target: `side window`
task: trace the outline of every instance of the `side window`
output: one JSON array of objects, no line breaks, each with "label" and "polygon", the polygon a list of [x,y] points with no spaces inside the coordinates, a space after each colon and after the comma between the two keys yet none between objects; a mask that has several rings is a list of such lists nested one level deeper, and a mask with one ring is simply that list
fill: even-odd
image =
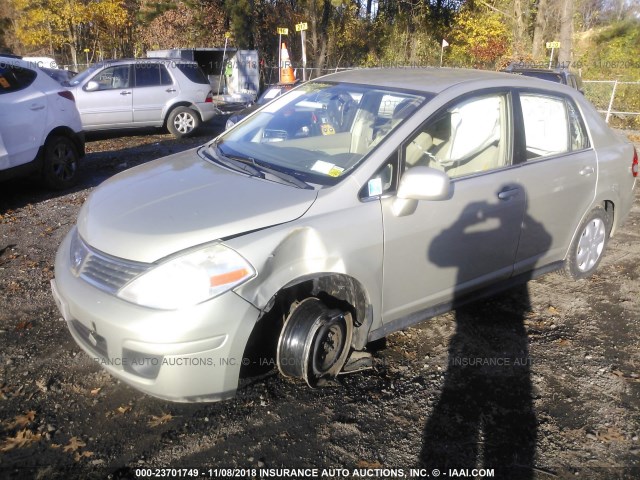
[{"label": "side window", "polygon": [[524,124],[526,144],[526,156],[527,160],[561,153],[569,151],[568,119],[564,99],[540,95],[522,94],[520,98]]},{"label": "side window", "polygon": [[448,108],[429,120],[420,130],[403,148],[403,154],[405,169],[420,165],[442,170],[452,178],[459,177],[502,167],[509,163],[510,142],[509,95],[500,93],[481,96],[467,99]]},{"label": "side window", "polygon": [[572,102],[567,102],[567,106],[569,114],[570,140],[571,144],[571,149],[572,151],[585,149],[590,147],[588,136],[587,136],[582,118],[575,107]]},{"label": "side window", "polygon": [[145,63],[135,65],[135,82],[136,87],[146,87],[166,85],[170,85],[172,81],[164,65]]},{"label": "side window", "polygon": [[360,199],[369,199],[394,192],[397,184],[398,162],[398,150],[392,154],[367,183],[362,188],[359,194]]},{"label": "side window", "polygon": [[99,84],[98,91],[105,90],[129,88],[131,83],[130,80],[130,70],[129,65],[122,65],[113,67],[105,68],[91,79]]},{"label": "side window", "polygon": [[0,68],[0,94],[12,92],[24,89],[33,83],[37,75],[35,71],[17,66],[7,65],[2,65]]},{"label": "side window", "polygon": [[163,65],[159,65],[160,71],[160,84],[163,85],[172,85],[173,81],[165,66]]}]

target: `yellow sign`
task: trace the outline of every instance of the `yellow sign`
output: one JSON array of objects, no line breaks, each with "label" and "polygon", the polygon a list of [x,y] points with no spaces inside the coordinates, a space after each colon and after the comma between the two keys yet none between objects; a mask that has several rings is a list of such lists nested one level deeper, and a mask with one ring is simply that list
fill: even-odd
[{"label": "yellow sign", "polygon": [[306,22],[302,22],[295,25],[295,28],[297,32],[303,31],[308,29],[308,25]]},{"label": "yellow sign", "polygon": [[277,27],[277,33],[280,35],[288,35],[288,28]]},{"label": "yellow sign", "polygon": [[560,48],[560,42],[556,41],[552,42],[546,42],[546,48],[549,49],[555,49]]},{"label": "yellow sign", "polygon": [[231,37],[231,32],[225,32],[225,38],[227,38],[227,39]]}]

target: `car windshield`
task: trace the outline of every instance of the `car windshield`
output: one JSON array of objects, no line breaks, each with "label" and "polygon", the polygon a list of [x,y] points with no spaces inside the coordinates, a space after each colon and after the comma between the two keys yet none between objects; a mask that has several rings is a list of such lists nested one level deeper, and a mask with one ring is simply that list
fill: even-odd
[{"label": "car windshield", "polygon": [[75,86],[81,83],[86,79],[93,75],[98,69],[104,66],[103,64],[95,64],[78,74],[73,77],[69,82],[69,86]]},{"label": "car windshield", "polygon": [[426,94],[359,85],[310,82],[277,98],[250,117],[216,139],[208,148],[207,158],[229,166],[230,161],[245,163],[243,171],[260,169],[261,166],[283,173],[309,184],[324,186],[335,184],[345,177],[401,123],[429,98]]}]

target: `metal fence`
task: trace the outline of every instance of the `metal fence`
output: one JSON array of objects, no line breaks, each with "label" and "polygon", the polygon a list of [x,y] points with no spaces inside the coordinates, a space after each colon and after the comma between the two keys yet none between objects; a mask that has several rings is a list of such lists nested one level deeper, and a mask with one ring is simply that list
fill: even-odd
[{"label": "metal fence", "polygon": [[585,95],[596,107],[600,113],[604,113],[606,122],[609,123],[613,120],[622,126],[640,128],[640,81],[633,82],[613,80],[583,80]]}]

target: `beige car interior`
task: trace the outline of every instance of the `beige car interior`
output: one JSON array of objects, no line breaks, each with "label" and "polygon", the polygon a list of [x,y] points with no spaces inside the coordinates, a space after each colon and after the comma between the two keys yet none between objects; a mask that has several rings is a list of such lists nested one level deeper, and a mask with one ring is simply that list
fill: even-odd
[{"label": "beige car interior", "polygon": [[497,168],[505,164],[507,144],[506,99],[503,95],[492,95],[477,99],[473,99],[448,109],[434,121],[428,123],[404,148],[405,168],[422,165],[441,170],[453,178],[472,174]]}]

